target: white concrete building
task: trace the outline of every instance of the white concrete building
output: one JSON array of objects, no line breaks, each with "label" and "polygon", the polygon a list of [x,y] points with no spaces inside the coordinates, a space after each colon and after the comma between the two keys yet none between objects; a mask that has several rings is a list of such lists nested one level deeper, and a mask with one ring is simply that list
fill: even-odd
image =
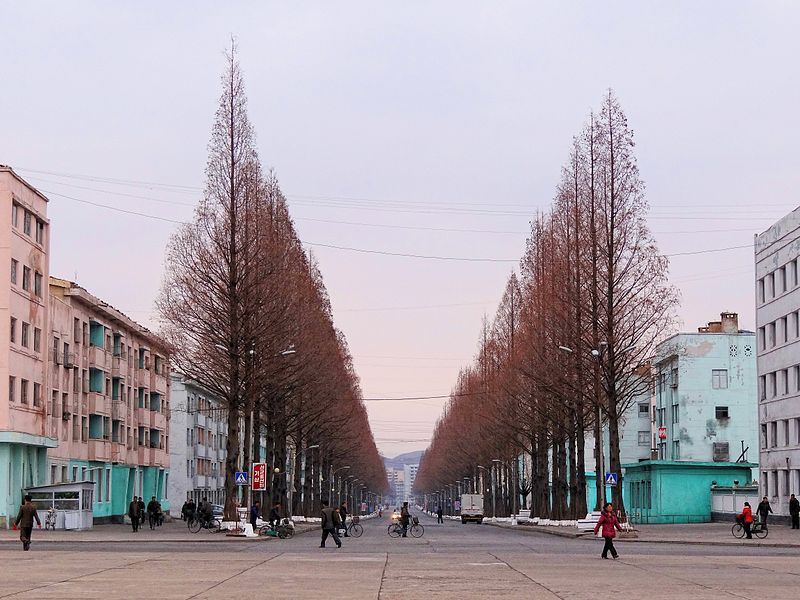
[{"label": "white concrete building", "polygon": [[412,464],[410,465],[404,465],[403,474],[403,501],[412,501],[413,497],[413,487],[416,477],[419,464]]},{"label": "white concrete building", "polygon": [[168,492],[172,516],[179,516],[182,505],[189,496],[197,502],[205,496],[212,504],[222,504],[224,500],[224,463],[226,455],[225,447],[227,427],[227,414],[218,399],[202,387],[178,373],[171,373],[171,421],[172,441],[170,448],[170,464],[172,468],[169,481]]},{"label": "white concrete building", "polygon": [[760,480],[761,494],[769,497],[774,511],[781,515],[788,515],[788,498],[791,493],[800,494],[800,291],[798,276],[798,259],[800,255],[800,208],[793,211],[755,238],[755,264],[758,386],[760,433]]}]

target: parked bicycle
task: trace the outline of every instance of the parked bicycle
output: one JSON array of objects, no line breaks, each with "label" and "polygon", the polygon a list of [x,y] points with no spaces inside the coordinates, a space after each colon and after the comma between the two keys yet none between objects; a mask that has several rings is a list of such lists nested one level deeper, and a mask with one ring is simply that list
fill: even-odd
[{"label": "parked bicycle", "polygon": [[194,516],[187,521],[187,526],[192,533],[197,533],[202,529],[206,529],[212,533],[219,532],[221,525],[219,520],[213,517],[209,518],[203,518],[199,516]]},{"label": "parked bicycle", "polygon": [[268,523],[259,528],[258,535],[265,536],[277,537],[280,539],[287,539],[293,537],[294,533],[294,524],[287,518],[283,518],[279,524],[274,528]]},{"label": "parked bicycle", "polygon": [[[751,525],[751,533],[759,539],[763,539],[767,537],[768,533],[768,529],[764,528],[762,523],[759,521],[754,521]],[[733,536],[738,539],[744,538],[745,533],[744,528],[742,523],[736,522],[732,527],[731,531]]]},{"label": "parked bicycle", "polygon": [[[412,517],[411,523],[409,524],[408,531],[412,537],[417,538],[421,537],[424,533],[424,527],[419,522],[418,517]],[[390,537],[396,538],[401,536],[403,532],[403,526],[399,523],[392,523],[388,528],[387,532]]]}]

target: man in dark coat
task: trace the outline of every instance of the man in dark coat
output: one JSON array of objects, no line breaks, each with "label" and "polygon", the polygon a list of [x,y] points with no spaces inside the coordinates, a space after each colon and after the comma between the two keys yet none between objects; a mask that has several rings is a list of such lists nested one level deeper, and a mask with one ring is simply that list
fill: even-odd
[{"label": "man in dark coat", "polygon": [[144,521],[146,513],[145,508],[145,504],[142,497],[140,495],[138,498],[139,515],[140,519],[140,525],[144,523]]},{"label": "man in dark coat", "polygon": [[253,504],[250,509],[250,522],[252,526],[254,533],[258,533],[257,521],[261,514],[260,502],[257,499]]},{"label": "man in dark coat", "polygon": [[23,550],[28,551],[30,547],[34,519],[40,529],[41,523],[37,513],[36,505],[32,502],[32,498],[29,494],[24,497],[24,502],[21,506],[14,525],[20,529],[20,539],[23,545]]},{"label": "man in dark coat", "polygon": [[338,548],[341,548],[341,541],[338,535],[338,529],[341,524],[338,512],[334,509],[329,507],[327,502],[323,501],[322,504],[321,521],[322,535],[320,548],[325,548],[325,543],[329,535],[332,536]]},{"label": "man in dark coat", "polygon": [[130,517],[133,532],[137,532],[139,528],[140,520],[140,516],[138,499],[135,495],[132,500],[129,504],[128,513],[129,519]]},{"label": "man in dark coat", "polygon": [[789,512],[791,517],[792,529],[800,529],[800,502],[795,496],[795,494],[791,494],[789,505]]},{"label": "man in dark coat", "polygon": [[400,521],[402,528],[402,537],[407,537],[407,531],[409,526],[410,520],[410,513],[408,505],[408,502],[404,502],[401,510],[400,517]]},{"label": "man in dark coat", "polygon": [[437,523],[443,523],[443,510],[441,505],[440,504],[437,508],[436,512],[437,516]]},{"label": "man in dark coat", "polygon": [[768,515],[773,512],[769,502],[767,496],[764,496],[762,500],[759,504],[757,508],[757,512],[759,516],[762,527],[765,531],[768,529],[767,525]]}]

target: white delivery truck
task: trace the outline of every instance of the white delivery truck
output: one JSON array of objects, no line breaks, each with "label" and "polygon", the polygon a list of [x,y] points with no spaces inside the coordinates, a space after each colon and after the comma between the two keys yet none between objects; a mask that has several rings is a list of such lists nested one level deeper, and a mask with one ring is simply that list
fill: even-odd
[{"label": "white delivery truck", "polygon": [[477,523],[481,523],[483,519],[484,499],[483,494],[462,494],[461,499],[461,518],[462,524],[466,524],[469,521],[474,521]]}]

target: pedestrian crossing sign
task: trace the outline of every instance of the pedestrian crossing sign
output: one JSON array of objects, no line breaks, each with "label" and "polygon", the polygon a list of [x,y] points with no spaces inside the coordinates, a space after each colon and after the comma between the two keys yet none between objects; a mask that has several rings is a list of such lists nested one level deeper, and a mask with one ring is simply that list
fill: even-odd
[{"label": "pedestrian crossing sign", "polygon": [[606,473],[605,474],[605,484],[613,487],[617,485],[617,473],[613,472],[608,472]]},{"label": "pedestrian crossing sign", "polygon": [[235,472],[235,482],[237,486],[246,486],[248,483],[248,472]]}]

